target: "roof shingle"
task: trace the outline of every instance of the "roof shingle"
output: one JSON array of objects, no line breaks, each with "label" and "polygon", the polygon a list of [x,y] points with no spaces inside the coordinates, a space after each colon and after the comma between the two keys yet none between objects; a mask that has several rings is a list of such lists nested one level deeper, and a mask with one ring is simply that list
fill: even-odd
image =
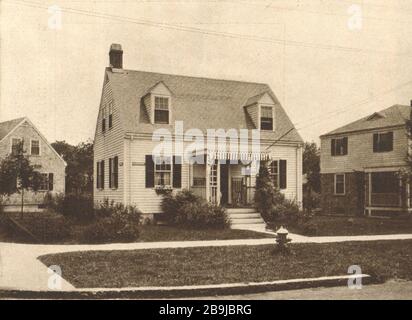
[{"label": "roof shingle", "polygon": [[22,117],[20,118],[18,118],[3,122],[0,123],[0,141],[12,130],[22,121],[26,118]]}]

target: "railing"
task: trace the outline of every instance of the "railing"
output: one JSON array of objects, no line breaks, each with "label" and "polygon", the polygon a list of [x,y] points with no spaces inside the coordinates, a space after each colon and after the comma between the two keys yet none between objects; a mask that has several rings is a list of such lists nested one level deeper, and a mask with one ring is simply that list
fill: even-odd
[{"label": "railing", "polygon": [[400,202],[399,195],[398,193],[372,193],[371,196],[371,204],[372,206],[391,207],[396,207],[400,206]]}]

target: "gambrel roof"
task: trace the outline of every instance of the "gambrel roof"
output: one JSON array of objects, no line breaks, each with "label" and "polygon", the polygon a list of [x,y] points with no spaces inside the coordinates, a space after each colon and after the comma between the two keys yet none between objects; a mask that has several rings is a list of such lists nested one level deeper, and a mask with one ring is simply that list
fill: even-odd
[{"label": "gambrel roof", "polygon": [[321,136],[325,136],[341,134],[359,131],[369,130],[383,128],[399,126],[405,125],[405,121],[409,119],[410,115],[411,107],[404,105],[393,105],[393,106],[375,113],[369,115],[358,120],[341,127]]},{"label": "gambrel roof", "polygon": [[[173,119],[183,121],[185,130],[192,128],[198,128],[204,132],[208,129],[238,129],[242,128],[253,129],[254,127],[244,107],[255,98],[268,93],[275,103],[275,132],[261,132],[261,139],[277,139],[281,137],[283,141],[303,142],[300,136],[274,94],[267,84],[194,77],[139,71],[106,68],[106,76],[113,94],[114,103],[118,107],[123,128],[126,133],[152,133],[155,128],[166,126],[162,125],[151,124],[143,104],[142,98],[149,93],[151,88],[160,83],[164,84],[171,92]],[[283,137],[291,128],[294,128],[288,134]],[[173,122],[169,127],[173,131]]]}]

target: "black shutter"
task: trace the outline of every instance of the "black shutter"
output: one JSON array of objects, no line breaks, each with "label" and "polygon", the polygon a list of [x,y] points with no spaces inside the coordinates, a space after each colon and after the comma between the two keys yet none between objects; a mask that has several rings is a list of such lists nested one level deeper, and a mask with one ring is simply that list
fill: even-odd
[{"label": "black shutter", "polygon": [[104,189],[105,185],[105,162],[103,159],[101,162],[101,182],[100,180],[101,185],[101,189]]},{"label": "black shutter", "polygon": [[97,162],[96,165],[96,188],[99,189],[100,187],[100,162]]},{"label": "black shutter", "polygon": [[287,187],[287,161],[285,160],[280,160],[279,162],[280,184],[280,189],[286,189]]},{"label": "black shutter", "polygon": [[376,133],[374,134],[373,135],[373,152],[377,152],[379,151],[378,148],[378,134]]},{"label": "black shutter", "polygon": [[113,162],[111,157],[110,159],[109,157],[109,188],[112,188],[113,186],[112,175],[113,169],[112,162]]},{"label": "black shutter", "polygon": [[181,175],[182,165],[181,160],[182,160],[181,156],[173,156],[173,188],[181,188]]},{"label": "black shutter", "polygon": [[118,188],[118,156],[115,156],[113,160],[114,172],[114,178],[113,185],[114,183],[114,188]]},{"label": "black shutter", "polygon": [[53,191],[54,178],[54,174],[53,173],[49,173],[48,180],[48,189],[49,191]]},{"label": "black shutter", "polygon": [[152,155],[146,155],[145,158],[145,184],[146,188],[153,188],[154,186],[154,164],[153,160]]},{"label": "black shutter", "polygon": [[393,132],[388,132],[389,139],[388,144],[389,144],[388,149],[389,147],[388,151],[392,151],[393,149]]},{"label": "black shutter", "polygon": [[348,139],[349,138],[345,137],[343,139],[343,154],[346,155],[348,154]]},{"label": "black shutter", "polygon": [[334,156],[336,155],[336,151],[335,153],[336,147],[336,141],[335,139],[331,139],[331,155]]}]

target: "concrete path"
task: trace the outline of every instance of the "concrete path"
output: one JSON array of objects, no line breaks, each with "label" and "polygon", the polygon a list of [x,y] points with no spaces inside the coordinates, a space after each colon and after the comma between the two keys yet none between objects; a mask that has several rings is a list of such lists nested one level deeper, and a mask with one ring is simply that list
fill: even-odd
[{"label": "concrete path", "polygon": [[[0,243],[0,289],[35,290],[49,290],[49,284],[56,275],[48,273],[48,268],[41,263],[37,258],[42,255],[57,253],[80,251],[111,250],[132,250],[151,249],[174,248],[202,247],[219,246],[260,245],[272,244],[276,241],[272,238],[264,238],[260,239],[221,240],[201,241],[183,241],[135,243],[117,244],[85,245],[47,245],[4,243]],[[350,241],[402,240],[407,239],[412,239],[412,234],[390,235],[364,236],[336,237],[308,237],[292,234],[288,235],[292,239],[292,243],[326,243]],[[62,290],[71,290],[75,289],[71,284],[62,279],[58,279],[61,280]]]}]

